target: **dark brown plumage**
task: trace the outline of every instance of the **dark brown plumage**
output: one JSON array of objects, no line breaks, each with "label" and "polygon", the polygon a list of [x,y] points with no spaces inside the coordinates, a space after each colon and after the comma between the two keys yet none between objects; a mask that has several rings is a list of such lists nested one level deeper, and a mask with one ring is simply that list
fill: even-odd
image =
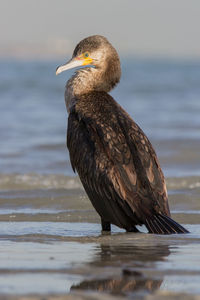
[{"label": "dark brown plumage", "polygon": [[119,57],[116,51],[108,41],[103,36],[92,36],[81,41],[76,47],[72,58],[69,63],[57,69],[57,74],[67,69],[77,66],[91,66],[77,71],[67,83],[65,96],[67,108],[69,113],[67,139],[67,145],[73,170],[77,171],[88,196],[101,218],[102,230],[110,230],[110,224],[114,224],[129,231],[138,231],[136,225],[145,224],[150,233],[164,234],[179,233],[184,233],[188,231],[170,218],[166,186],[163,174],[153,147],[148,139],[139,127],[123,109],[108,93],[119,81],[121,73]]}]

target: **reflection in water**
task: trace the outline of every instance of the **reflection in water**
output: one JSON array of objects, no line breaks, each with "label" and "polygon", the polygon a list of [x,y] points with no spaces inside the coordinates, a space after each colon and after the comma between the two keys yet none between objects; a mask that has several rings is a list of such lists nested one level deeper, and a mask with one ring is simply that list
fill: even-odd
[{"label": "reflection in water", "polygon": [[146,267],[146,263],[147,264],[163,261],[170,253],[169,246],[167,245],[163,245],[157,244],[145,246],[138,246],[126,243],[124,244],[113,245],[105,244],[101,244],[99,251],[96,256],[96,260],[93,261],[92,264],[112,264],[116,265],[128,263],[132,266],[138,265]]},{"label": "reflection in water", "polygon": [[84,281],[80,283],[81,284],[75,286],[75,285],[71,287],[71,290],[82,290],[103,292],[109,292],[113,294],[123,295],[128,293],[137,292],[147,292],[151,293],[159,288],[162,282],[162,280],[155,279],[143,278],[141,275],[141,278],[135,278],[131,277],[127,276],[129,277],[124,277],[120,279],[111,279]]},{"label": "reflection in water", "polygon": [[[164,260],[170,253],[168,245],[156,245],[148,247],[133,246],[129,244],[119,245],[115,245],[101,244],[99,250],[94,259],[90,264],[93,268],[98,267],[107,268],[102,271],[100,278],[94,278],[90,280],[83,280],[80,284],[71,286],[71,290],[84,290],[91,291],[108,292],[113,294],[124,295],[134,293],[132,292],[141,294],[146,293],[151,293],[156,290],[161,286],[163,279],[152,276],[146,276],[143,271],[156,266],[156,263]],[[113,275],[106,275],[105,270],[109,269]],[[103,275],[108,278],[102,278]]]}]

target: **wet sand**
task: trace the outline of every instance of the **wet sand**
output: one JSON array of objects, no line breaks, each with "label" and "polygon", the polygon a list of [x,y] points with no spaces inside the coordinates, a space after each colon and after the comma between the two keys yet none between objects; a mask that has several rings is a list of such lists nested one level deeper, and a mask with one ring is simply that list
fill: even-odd
[{"label": "wet sand", "polygon": [[182,223],[192,233],[188,234],[164,236],[147,234],[145,227],[140,227],[141,233],[126,233],[113,225],[112,234],[102,234],[98,216],[93,209],[80,184],[78,178],[64,176],[54,179],[54,188],[50,189],[47,184],[52,185],[52,176],[45,175],[40,177],[39,183],[33,181],[34,175],[28,174],[26,180],[19,176],[11,179],[13,188],[11,190],[9,181],[0,181],[0,272],[0,296],[7,299],[115,299],[117,295],[121,299],[131,298],[144,299],[196,299],[200,292],[200,227],[199,222],[200,214],[199,187],[200,177],[179,178],[167,180],[170,201],[173,218]]}]

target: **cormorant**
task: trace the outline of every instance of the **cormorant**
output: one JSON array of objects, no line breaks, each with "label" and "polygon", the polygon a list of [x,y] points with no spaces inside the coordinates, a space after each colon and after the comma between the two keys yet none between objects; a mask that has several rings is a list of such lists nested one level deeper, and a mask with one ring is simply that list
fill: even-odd
[{"label": "cormorant", "polygon": [[108,93],[120,81],[121,71],[119,57],[115,49],[105,37],[99,35],[95,35],[86,38],[79,42],[74,51],[71,60],[65,64],[57,68],[56,75],[71,68],[84,66],[86,68],[80,68],[69,80],[66,85],[65,98],[68,114],[67,145],[73,170],[78,172],[81,181],[86,192],[94,207],[100,216],[103,231],[110,231],[113,224],[128,231],[138,232],[136,225],[145,225],[150,233],[160,234],[187,233],[187,230],[170,218],[170,213],[165,180],[155,152],[149,140],[141,129],[128,114]]}]

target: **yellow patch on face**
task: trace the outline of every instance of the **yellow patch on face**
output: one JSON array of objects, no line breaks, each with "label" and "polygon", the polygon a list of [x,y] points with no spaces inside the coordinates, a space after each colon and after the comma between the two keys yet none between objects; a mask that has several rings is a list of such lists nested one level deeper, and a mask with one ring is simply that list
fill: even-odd
[{"label": "yellow patch on face", "polygon": [[78,59],[82,60],[82,62],[83,60],[82,65],[87,65],[92,64],[93,60],[90,56],[89,53],[90,52],[86,52],[84,53],[79,56],[78,55]]}]

